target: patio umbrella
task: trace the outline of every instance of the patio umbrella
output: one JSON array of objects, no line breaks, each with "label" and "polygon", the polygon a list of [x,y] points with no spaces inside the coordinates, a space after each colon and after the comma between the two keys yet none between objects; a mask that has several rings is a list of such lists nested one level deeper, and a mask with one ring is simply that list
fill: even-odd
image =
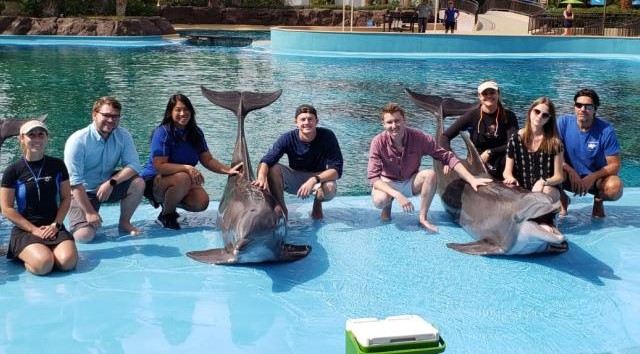
[{"label": "patio umbrella", "polygon": [[564,0],[559,3],[561,4],[567,4],[578,5],[582,5],[584,4],[583,1],[579,0]]}]

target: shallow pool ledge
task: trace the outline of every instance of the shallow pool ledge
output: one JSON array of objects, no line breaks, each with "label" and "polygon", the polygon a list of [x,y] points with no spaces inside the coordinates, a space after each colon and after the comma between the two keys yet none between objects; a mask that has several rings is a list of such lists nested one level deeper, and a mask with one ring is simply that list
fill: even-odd
[{"label": "shallow pool ledge", "polygon": [[502,55],[506,56],[559,57],[597,56],[610,57],[627,57],[633,59],[640,59],[640,38],[589,37],[488,35],[440,34],[399,33],[379,32],[348,32],[309,30],[287,27],[278,27],[271,30],[271,47],[274,54],[282,54],[324,56],[387,57],[412,57],[489,56]]}]

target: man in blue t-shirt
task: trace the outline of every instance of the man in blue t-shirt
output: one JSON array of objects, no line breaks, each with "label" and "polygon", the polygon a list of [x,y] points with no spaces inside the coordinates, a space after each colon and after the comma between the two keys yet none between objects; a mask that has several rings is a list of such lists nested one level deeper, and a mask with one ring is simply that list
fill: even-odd
[{"label": "man in blue t-shirt", "polygon": [[[613,126],[596,117],[596,112],[600,104],[599,98],[596,92],[590,89],[582,89],[574,95],[574,106],[575,114],[562,116],[557,122],[559,135],[564,145],[565,162],[563,166],[566,176],[564,183],[564,189],[574,192],[574,195],[585,195],[589,193],[595,196],[591,217],[600,218],[605,216],[603,204],[603,200],[612,201],[618,200],[622,196],[623,190],[623,184],[618,175],[621,165],[620,154],[621,150]],[[561,196],[562,207],[560,215],[566,215],[569,202],[568,196],[563,192]]]},{"label": "man in blue t-shirt", "polygon": [[[268,188],[281,206],[288,219],[288,212],[284,200],[284,191],[296,195],[300,198],[305,199],[313,194],[315,197],[311,216],[314,220],[323,218],[321,202],[331,200],[335,196],[337,187],[336,180],[342,176],[343,160],[340,148],[335,134],[329,129],[317,127],[318,119],[316,110],[313,106],[304,104],[296,108],[295,123],[298,128],[282,134],[267,153],[261,160],[258,168],[257,177],[253,184],[258,187],[264,189]],[[284,154],[288,156],[289,166],[278,163]]]},{"label": "man in blue t-shirt", "polygon": [[444,19],[445,33],[449,33],[448,32],[450,29],[452,34],[453,34],[455,29],[456,23],[459,16],[459,11],[454,5],[453,1],[449,1],[447,7],[444,12]]}]

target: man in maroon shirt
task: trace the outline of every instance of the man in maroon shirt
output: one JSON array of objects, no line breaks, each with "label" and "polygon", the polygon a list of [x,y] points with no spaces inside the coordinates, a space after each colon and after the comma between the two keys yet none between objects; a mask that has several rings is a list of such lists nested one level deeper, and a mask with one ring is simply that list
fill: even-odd
[{"label": "man in maroon shirt", "polygon": [[475,177],[462,165],[454,153],[439,147],[433,137],[417,129],[406,127],[404,110],[397,103],[389,103],[382,109],[382,124],[385,131],[375,136],[371,143],[368,166],[368,179],[373,188],[372,193],[373,203],[377,208],[382,209],[381,220],[385,221],[390,220],[391,207],[393,199],[397,199],[404,212],[411,212],[415,209],[412,203],[408,198],[419,194],[421,198],[419,216],[420,225],[430,231],[437,232],[437,227],[430,223],[427,218],[428,210],[436,191],[437,182],[435,173],[433,169],[419,171],[422,157],[428,155],[453,169],[477,191],[477,187],[489,183],[491,179]]}]

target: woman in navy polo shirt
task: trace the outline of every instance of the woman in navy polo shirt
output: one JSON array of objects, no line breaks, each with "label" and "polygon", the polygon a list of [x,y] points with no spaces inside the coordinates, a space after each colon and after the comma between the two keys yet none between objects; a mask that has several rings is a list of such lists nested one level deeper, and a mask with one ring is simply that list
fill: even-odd
[{"label": "woman in navy polo shirt", "polygon": [[208,207],[209,197],[203,186],[204,178],[200,171],[195,167],[199,161],[205,167],[213,172],[223,174],[238,174],[242,168],[240,164],[233,167],[227,167],[212,156],[209,150],[202,131],[196,124],[194,108],[187,96],[180,94],[175,94],[169,99],[162,122],[152,133],[150,155],[149,160],[145,166],[141,175],[146,182],[145,195],[155,207],[162,203],[162,210],[157,220],[163,227],[179,230],[180,226],[177,221],[178,215],[176,211],[177,206],[189,211],[203,211]]}]

